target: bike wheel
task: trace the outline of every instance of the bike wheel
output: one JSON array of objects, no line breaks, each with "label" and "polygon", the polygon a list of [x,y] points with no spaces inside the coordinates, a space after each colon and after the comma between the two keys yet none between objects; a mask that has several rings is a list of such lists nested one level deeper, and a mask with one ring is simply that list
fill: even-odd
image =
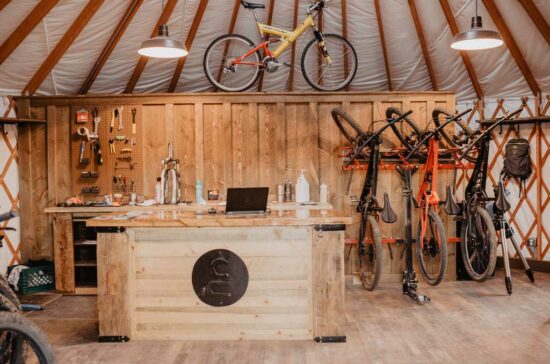
[{"label": "bike wheel", "polygon": [[[363,287],[369,291],[375,290],[381,273],[382,255],[382,245],[381,236],[377,221],[373,216],[369,215],[366,218],[362,217],[358,244],[359,250],[360,276]],[[366,244],[362,245],[365,240]]]},{"label": "bike wheel", "polygon": [[[423,132],[417,124],[410,118],[406,117],[400,121],[391,125],[392,130],[399,140],[402,146],[406,148],[409,152],[415,147],[416,143],[420,141]],[[399,108],[391,107],[386,110],[386,118],[390,119],[402,116],[404,114]],[[419,153],[425,154],[425,150],[421,149]]]},{"label": "bike wheel", "polygon": [[[10,312],[0,312],[0,338],[3,342],[1,346],[0,358],[2,363],[18,363],[37,362],[40,364],[51,364],[55,363],[55,358],[53,350],[47,341],[42,331],[34,324],[22,316],[18,313]],[[11,345],[4,345],[6,340],[18,341],[17,346],[22,346],[26,350],[12,350],[12,346],[17,344],[12,342]]]},{"label": "bike wheel", "polygon": [[469,276],[474,280],[479,281],[483,281],[490,277],[495,268],[496,264],[497,237],[493,222],[489,214],[484,207],[477,206],[472,217],[467,215],[471,212],[467,212],[466,220],[463,222],[461,235],[462,239],[461,246],[461,250],[464,266]]},{"label": "bike wheel", "polygon": [[331,113],[334,120],[337,126],[344,136],[349,142],[352,146],[358,138],[358,137],[364,135],[365,131],[361,127],[350,115],[341,109],[335,108]]},{"label": "bike wheel", "polygon": [[333,34],[324,34],[324,38],[326,50],[330,59],[330,63],[326,61],[323,55],[323,51],[316,38],[310,41],[306,46],[302,55],[301,64],[303,76],[310,86],[319,91],[338,91],[344,88],[351,83],[357,71],[358,60],[356,52],[351,43],[341,36]]},{"label": "bike wheel", "polygon": [[420,240],[421,222],[418,225],[418,231],[416,243],[417,250],[421,271],[425,281],[432,286],[438,285],[443,279],[446,273],[448,259],[446,235],[442,220],[434,211],[430,210],[428,216],[426,233],[423,242],[423,247],[421,248]]},{"label": "bike wheel", "polygon": [[228,34],[218,38],[211,43],[206,51],[203,62],[204,71],[208,79],[214,86],[223,91],[232,92],[243,91],[247,89],[255,83],[259,76],[261,55],[259,51],[253,52],[241,61],[251,64],[242,64],[232,65],[232,61],[239,57],[243,56],[255,47],[254,43],[249,39],[241,35],[232,34]]},{"label": "bike wheel", "polygon": [[[443,138],[445,142],[445,147],[450,148],[461,148],[466,143],[474,138],[478,133],[469,127],[464,120],[459,119],[440,130],[440,134]],[[442,115],[446,117],[454,115],[447,110],[439,108],[441,109],[435,109],[432,113],[434,123],[437,129],[445,122],[445,120],[441,120],[439,116]],[[474,147],[468,154],[463,157],[470,162],[474,162],[477,158],[477,151]],[[459,126],[460,130],[456,133],[455,123]],[[435,117],[436,113],[438,117]]]}]

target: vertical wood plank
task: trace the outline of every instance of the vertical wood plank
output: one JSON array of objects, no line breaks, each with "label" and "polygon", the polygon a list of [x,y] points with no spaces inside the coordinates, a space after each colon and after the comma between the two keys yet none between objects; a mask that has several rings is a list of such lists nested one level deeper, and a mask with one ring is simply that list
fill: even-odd
[{"label": "vertical wood plank", "polygon": [[204,105],[201,103],[196,103],[195,106],[195,160],[196,172],[195,179],[200,180],[204,182]]},{"label": "vertical wood plank", "polygon": [[259,169],[259,135],[257,113],[257,103],[251,103],[249,104],[233,104],[231,112],[232,120],[232,158],[233,184],[236,186],[249,187],[258,186],[260,173]]},{"label": "vertical wood plank", "polygon": [[131,312],[130,261],[131,253],[128,235],[125,233],[100,233],[97,240],[98,274],[98,310],[99,332],[99,336],[126,336],[131,338]]},{"label": "vertical wood plank", "polygon": [[276,185],[284,182],[285,176],[285,148],[285,104],[279,103],[277,104],[258,104],[258,111],[260,150],[260,185],[270,187],[269,191],[270,199],[275,199],[277,194]]},{"label": "vertical wood plank", "polygon": [[187,201],[192,201],[195,197],[196,170],[195,145],[195,108],[193,104],[186,104],[182,105],[174,105],[174,149],[175,157],[180,160],[181,186],[182,198]]},{"label": "vertical wood plank", "polygon": [[325,232],[319,233],[312,230],[313,248],[313,329],[314,337],[333,336],[345,336],[345,329],[346,319],[344,310],[345,302],[344,261],[344,232]]},{"label": "vertical wood plank", "polygon": [[161,160],[167,156],[167,142],[166,137],[167,133],[166,129],[165,116],[166,111],[164,105],[145,105],[142,112],[143,116],[143,147],[146,152],[143,156],[143,192],[145,198],[153,198],[155,194],[155,188],[156,178],[159,177],[162,169]]},{"label": "vertical wood plank", "polygon": [[57,213],[53,219],[54,251],[55,277],[56,291],[63,293],[75,293],[75,288],[74,254],[73,237],[72,213]]}]

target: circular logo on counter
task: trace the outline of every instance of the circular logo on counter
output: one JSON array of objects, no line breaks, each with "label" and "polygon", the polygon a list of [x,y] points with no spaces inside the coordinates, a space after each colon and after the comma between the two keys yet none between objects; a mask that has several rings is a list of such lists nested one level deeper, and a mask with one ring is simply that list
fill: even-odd
[{"label": "circular logo on counter", "polygon": [[223,249],[216,249],[203,254],[196,262],[193,268],[192,277],[192,282],[195,293],[201,301],[211,306],[215,306],[219,307],[231,305],[235,303],[243,296],[247,289],[249,278],[247,267],[241,258],[231,251]]}]

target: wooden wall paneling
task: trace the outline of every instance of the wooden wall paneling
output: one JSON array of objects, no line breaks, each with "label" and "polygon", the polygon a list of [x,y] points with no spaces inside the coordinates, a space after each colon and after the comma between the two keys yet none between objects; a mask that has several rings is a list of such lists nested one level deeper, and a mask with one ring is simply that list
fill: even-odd
[{"label": "wooden wall paneling", "polygon": [[319,143],[318,147],[319,159],[319,179],[321,184],[324,183],[328,184],[329,199],[333,204],[335,208],[343,208],[345,189],[342,176],[342,160],[339,156],[341,147],[343,145],[341,132],[335,124],[331,115],[332,109],[341,107],[340,103],[319,103]]},{"label": "wooden wall paneling", "polygon": [[260,185],[270,187],[270,200],[276,199],[277,194],[276,185],[284,182],[285,178],[289,178],[285,172],[286,164],[284,156],[285,154],[285,103],[269,104],[262,103],[258,105],[259,134],[260,146]]},{"label": "wooden wall paneling", "polygon": [[260,178],[259,143],[258,108],[256,103],[248,104],[232,104],[231,117],[232,115],[232,142],[233,184],[236,186],[246,186],[251,187],[259,185]]},{"label": "wooden wall paneling", "polygon": [[207,190],[217,189],[224,195],[227,188],[231,186],[233,182],[232,180],[231,143],[231,111],[229,102],[221,104],[204,104],[204,177],[203,188],[206,196]]},{"label": "wooden wall paneling", "polygon": [[166,139],[167,132],[166,131],[167,126],[165,122],[165,116],[166,110],[164,105],[144,105],[142,110],[143,116],[143,147],[146,152],[143,156],[143,193],[146,198],[151,198],[155,196],[155,188],[156,178],[159,177],[162,169],[161,160],[167,157],[168,150],[167,146],[168,142]]},{"label": "wooden wall paneling", "polygon": [[195,199],[196,170],[195,145],[195,105],[191,104],[174,105],[173,116],[174,114],[174,135],[173,137],[175,157],[180,160],[181,188],[182,198],[187,201],[191,201]]},{"label": "wooden wall paneling", "polygon": [[47,126],[48,132],[48,140],[47,144],[48,154],[48,160],[49,206],[64,201],[72,195],[72,184],[71,173],[67,170],[67,166],[71,164],[71,159],[72,155],[70,146],[71,134],[70,126],[72,113],[69,107],[50,107],[48,109],[48,122]]},{"label": "wooden wall paneling", "polygon": [[316,103],[296,103],[296,104],[286,104],[286,148],[287,170],[288,176],[294,184],[302,169],[306,171],[304,174],[310,185],[310,197],[314,200],[318,200],[319,192],[319,178],[318,171],[319,167],[318,144],[318,112]]},{"label": "wooden wall paneling", "polygon": [[[19,171],[19,187],[20,191],[32,191],[32,151],[33,147],[31,141],[31,137],[32,129],[30,125],[20,125],[18,129],[17,154]],[[31,193],[19,193],[20,226],[26,227],[20,231],[20,243],[19,248],[22,260],[24,261],[32,256],[32,243],[34,240],[33,235],[34,229],[32,215],[32,211],[33,199]],[[17,106],[17,116],[21,118],[30,118],[30,106],[27,100],[18,100],[16,104]]]}]

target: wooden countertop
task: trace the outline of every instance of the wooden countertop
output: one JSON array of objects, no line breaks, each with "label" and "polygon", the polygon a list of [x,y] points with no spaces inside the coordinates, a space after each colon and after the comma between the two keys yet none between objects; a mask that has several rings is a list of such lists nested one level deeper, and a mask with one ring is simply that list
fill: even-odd
[{"label": "wooden countertop", "polygon": [[106,215],[87,220],[87,226],[96,227],[224,227],[267,226],[305,226],[321,224],[352,224],[352,218],[343,211],[329,210],[302,210],[285,210],[273,211],[265,216],[259,215],[226,215],[221,213],[213,214],[184,211],[145,211],[140,214],[136,212],[129,215],[113,214]]},{"label": "wooden countertop", "polygon": [[[188,211],[192,212],[199,211],[206,211],[212,207],[220,209],[223,208],[224,204],[220,204],[210,203],[203,205],[193,203],[193,204],[168,205],[150,206],[132,206],[126,205],[118,207],[106,206],[74,207],[49,207],[44,210],[45,213],[114,213],[112,212],[124,213],[132,211]],[[317,203],[314,205],[305,205],[294,202],[290,202],[288,203],[269,203],[268,206],[271,210],[305,209],[310,210],[330,210],[334,207],[328,203]]]}]

